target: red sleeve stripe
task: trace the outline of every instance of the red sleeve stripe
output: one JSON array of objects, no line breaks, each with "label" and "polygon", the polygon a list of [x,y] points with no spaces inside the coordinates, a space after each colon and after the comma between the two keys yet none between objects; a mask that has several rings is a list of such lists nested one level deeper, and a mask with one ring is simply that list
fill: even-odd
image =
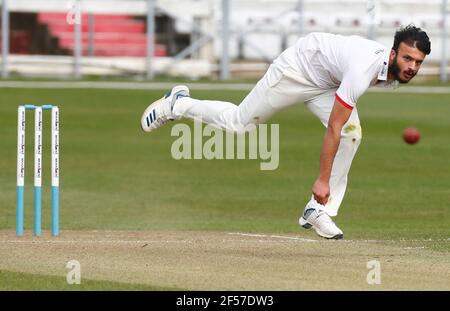
[{"label": "red sleeve stripe", "polygon": [[348,104],[339,97],[337,93],[336,94],[336,100],[346,107],[347,108],[351,110],[354,108],[352,106]]}]

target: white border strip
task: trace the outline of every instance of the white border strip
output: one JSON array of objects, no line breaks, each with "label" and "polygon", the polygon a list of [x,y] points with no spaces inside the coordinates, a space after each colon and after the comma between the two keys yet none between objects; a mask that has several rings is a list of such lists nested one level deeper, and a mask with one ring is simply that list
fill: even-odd
[{"label": "white border strip", "polygon": [[[141,90],[166,90],[179,83],[177,82],[112,82],[90,81],[0,81],[0,88],[26,88],[49,89],[118,89]],[[367,91],[378,93],[388,93],[392,92],[403,93],[418,93],[441,94],[450,94],[450,87],[443,87],[437,86],[433,87],[421,86],[405,86],[394,90],[385,88],[371,88]],[[222,90],[249,91],[254,87],[255,83],[195,83],[197,82],[188,84],[191,90]]]}]

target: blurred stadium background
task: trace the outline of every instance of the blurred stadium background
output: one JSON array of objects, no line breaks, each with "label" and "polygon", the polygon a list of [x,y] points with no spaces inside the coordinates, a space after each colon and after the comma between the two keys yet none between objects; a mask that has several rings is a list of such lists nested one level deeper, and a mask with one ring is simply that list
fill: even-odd
[{"label": "blurred stadium background", "polygon": [[403,0],[399,1],[375,0],[150,0],[2,0],[2,63],[1,71],[3,77],[20,76],[78,78],[89,76],[106,77],[124,77],[134,79],[152,79],[159,76],[185,77],[193,79],[208,78],[257,78],[264,72],[270,62],[283,50],[303,34],[315,31],[322,31],[343,34],[356,34],[377,40],[389,47],[392,43],[393,33],[401,26],[413,23],[427,31],[432,40],[432,52],[420,74],[421,79],[439,79],[446,82],[450,67],[448,61],[449,17],[450,13],[448,0]]}]

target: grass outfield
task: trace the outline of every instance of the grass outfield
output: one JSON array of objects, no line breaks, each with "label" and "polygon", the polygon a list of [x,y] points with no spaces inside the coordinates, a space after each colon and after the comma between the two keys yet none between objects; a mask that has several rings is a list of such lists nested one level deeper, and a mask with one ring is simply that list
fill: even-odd
[{"label": "grass outfield", "polygon": [[[306,203],[318,170],[318,160],[324,128],[301,104],[274,116],[271,122],[280,124],[280,164],[276,171],[259,171],[260,160],[173,160],[170,153],[171,144],[176,138],[170,136],[171,125],[151,134],[141,133],[138,119],[148,103],[161,96],[161,91],[3,89],[0,95],[0,120],[2,135],[0,151],[0,229],[15,228],[16,124],[17,105],[25,103],[58,104],[61,108],[61,229],[119,229],[123,230],[158,229],[251,231],[256,232],[302,232],[297,226],[297,218]],[[337,220],[348,238],[369,239],[436,239],[449,237],[450,167],[449,122],[450,108],[448,95],[366,94],[358,105],[363,128],[363,140],[351,170],[348,190]],[[26,227],[31,228],[33,159],[32,113],[28,112],[27,133],[27,166]],[[49,167],[49,113],[44,118],[44,193],[43,228],[49,227]],[[247,94],[239,91],[195,91],[193,97],[219,99],[238,102]],[[402,128],[415,125],[422,131],[422,140],[414,147],[401,141]]]},{"label": "grass outfield", "polygon": [[105,281],[87,280],[83,279],[79,284],[68,285],[65,279],[60,277],[17,272],[1,271],[0,269],[0,291],[17,290],[26,291],[39,289],[45,291],[63,290],[68,291],[74,291],[85,290],[89,291],[94,290],[118,290],[131,291],[135,290],[140,291],[158,291],[179,290],[177,289],[144,285]]},{"label": "grass outfield", "polygon": [[[312,184],[318,172],[319,155],[324,129],[318,120],[301,104],[279,113],[269,121],[280,124],[280,161],[278,169],[273,171],[259,171],[260,160],[173,160],[169,149],[176,138],[170,136],[171,125],[151,134],[143,134],[139,124],[141,114],[148,104],[162,95],[164,91],[124,90],[2,89],[0,96],[0,127],[2,136],[0,147],[0,229],[14,231],[15,217],[17,106],[26,103],[59,105],[61,109],[61,230],[94,230],[131,230],[135,231],[172,230],[294,234],[299,237],[316,237],[311,233],[298,227],[297,219],[310,195]],[[358,107],[363,129],[363,140],[352,166],[348,190],[336,221],[343,230],[345,240],[433,240],[426,248],[446,252],[450,251],[449,203],[450,199],[450,140],[449,95],[377,93],[368,93],[361,98]],[[50,228],[49,116],[46,112],[44,120],[43,230]],[[28,111],[27,139],[26,230],[32,229],[33,115]],[[227,100],[238,104],[247,93],[240,91],[192,91],[195,98]],[[412,147],[401,140],[402,130],[407,126],[418,127],[422,135],[421,141]],[[3,271],[0,275],[0,288],[27,289],[28,287],[13,282],[10,288],[1,284],[6,280],[28,278],[34,274],[18,275]],[[86,288],[123,288],[114,282],[109,285],[88,284]],[[44,276],[33,288],[50,289]],[[187,288],[182,284],[170,284],[161,288]]]}]

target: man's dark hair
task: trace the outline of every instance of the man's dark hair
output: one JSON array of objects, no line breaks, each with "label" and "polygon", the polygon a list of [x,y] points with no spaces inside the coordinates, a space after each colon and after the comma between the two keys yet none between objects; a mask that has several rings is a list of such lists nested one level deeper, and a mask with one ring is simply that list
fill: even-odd
[{"label": "man's dark hair", "polygon": [[431,44],[428,36],[425,31],[411,24],[403,28],[402,28],[395,33],[394,42],[392,49],[397,52],[400,44],[402,42],[412,47],[415,47],[425,54],[429,55],[431,51]]}]

